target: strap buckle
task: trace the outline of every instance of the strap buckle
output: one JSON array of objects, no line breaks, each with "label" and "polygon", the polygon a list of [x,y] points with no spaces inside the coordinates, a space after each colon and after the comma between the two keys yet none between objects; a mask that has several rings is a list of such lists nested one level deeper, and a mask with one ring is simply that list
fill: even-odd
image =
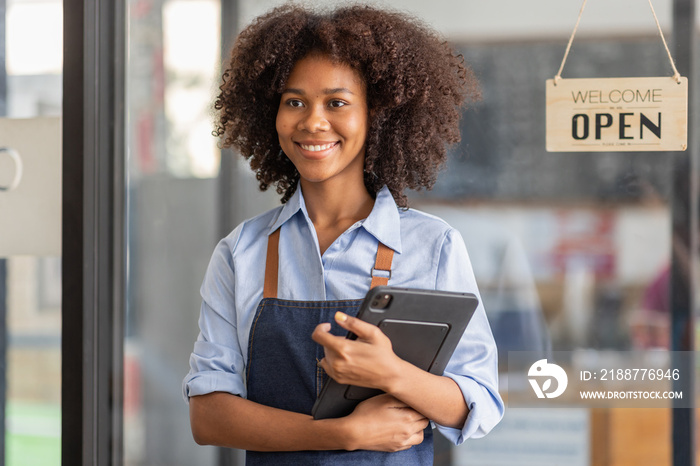
[{"label": "strap buckle", "polygon": [[[392,274],[392,270],[380,269],[375,268],[377,267],[372,267],[371,272],[371,277],[374,277],[385,278],[390,281]],[[380,275],[375,274],[375,271],[379,271],[383,272],[388,273],[388,276]]]}]

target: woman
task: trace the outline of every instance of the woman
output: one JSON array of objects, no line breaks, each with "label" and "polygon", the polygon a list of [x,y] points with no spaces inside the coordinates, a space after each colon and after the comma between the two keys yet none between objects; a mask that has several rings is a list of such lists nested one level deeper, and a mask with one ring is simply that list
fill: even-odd
[{"label": "woman", "polygon": [[[396,357],[387,338],[375,327],[354,318],[362,297],[377,282],[400,287],[478,292],[467,253],[459,233],[435,217],[407,208],[404,189],[430,188],[446,155],[446,144],[459,141],[459,108],[466,97],[476,97],[477,82],[458,56],[430,30],[404,15],[366,7],[350,7],[319,15],[296,6],[284,6],[257,19],[238,36],[215,108],[220,112],[218,136],[248,159],[263,190],[275,183],[284,205],[242,223],[216,247],[202,287],[201,331],[190,360],[190,371],[182,386],[189,401],[193,434],[198,443],[247,449],[247,464],[433,464],[431,420],[454,443],[486,434],[502,417],[503,405],[497,391],[496,349],[483,308],[478,308],[443,376],[429,374]],[[380,389],[387,393],[362,402],[349,417],[314,421],[309,413],[327,375],[340,382]],[[358,335],[356,342],[342,338],[348,329]]]}]

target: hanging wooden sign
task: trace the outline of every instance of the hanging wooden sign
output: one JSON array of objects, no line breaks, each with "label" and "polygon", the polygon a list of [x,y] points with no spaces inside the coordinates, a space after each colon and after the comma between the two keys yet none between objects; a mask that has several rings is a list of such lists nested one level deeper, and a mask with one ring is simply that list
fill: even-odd
[{"label": "hanging wooden sign", "polygon": [[546,80],[546,151],[574,151],[578,152],[623,151],[684,151],[687,147],[687,99],[688,87],[687,78],[657,77],[653,78],[611,78]]},{"label": "hanging wooden sign", "polygon": [[613,151],[684,151],[687,147],[687,109],[688,87],[687,78],[680,76],[673,60],[651,1],[649,4],[674,73],[672,77],[563,79],[561,75],[587,0],[583,0],[576,24],[568,43],[560,68],[554,78],[546,81],[546,151],[604,152]]}]

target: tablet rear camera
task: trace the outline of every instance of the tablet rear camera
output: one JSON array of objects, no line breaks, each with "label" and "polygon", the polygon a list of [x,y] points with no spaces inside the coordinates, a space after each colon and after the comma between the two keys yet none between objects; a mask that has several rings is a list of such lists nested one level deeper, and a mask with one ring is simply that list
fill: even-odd
[{"label": "tablet rear camera", "polygon": [[382,310],[386,309],[389,305],[391,301],[392,297],[390,294],[380,294],[374,298],[371,304],[371,308],[374,310]]}]

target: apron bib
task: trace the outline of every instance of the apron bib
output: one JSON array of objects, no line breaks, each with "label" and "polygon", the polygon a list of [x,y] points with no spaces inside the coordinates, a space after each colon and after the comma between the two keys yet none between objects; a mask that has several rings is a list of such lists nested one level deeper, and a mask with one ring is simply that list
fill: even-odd
[{"label": "apron bib", "polygon": [[[257,308],[251,328],[248,346],[248,362],[246,372],[248,399],[264,405],[309,415],[327,377],[317,363],[324,355],[323,347],[312,340],[311,335],[317,324],[330,321],[332,335],[345,336],[348,332],[334,322],[334,314],[340,311],[352,316],[357,315],[362,299],[335,301],[297,301],[277,299],[279,229],[269,236],[268,243],[263,298]],[[433,465],[432,429],[428,426],[424,432],[424,442],[405,451],[392,453],[361,450],[351,452],[339,450],[329,451],[266,452],[246,451],[246,465],[394,465],[398,466],[415,465]],[[372,272],[371,287],[388,284],[388,278],[374,275],[374,269],[390,273],[393,251],[379,242],[376,262]]]}]

